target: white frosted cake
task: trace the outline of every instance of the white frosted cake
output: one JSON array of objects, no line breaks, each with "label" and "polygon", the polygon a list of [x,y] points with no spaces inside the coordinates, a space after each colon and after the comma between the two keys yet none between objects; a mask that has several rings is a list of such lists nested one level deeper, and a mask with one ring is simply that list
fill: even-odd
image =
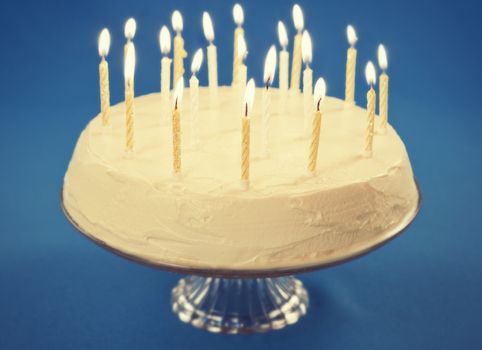
[{"label": "white frosted cake", "polygon": [[172,170],[172,127],[170,114],[161,115],[161,94],[152,94],[135,98],[135,151],[131,154],[125,153],[125,104],[114,105],[110,112],[110,126],[104,128],[99,116],[95,117],[81,134],[65,177],[63,192],[63,203],[67,213],[82,231],[115,249],[156,264],[197,268],[248,269],[254,270],[306,266],[328,261],[341,251],[348,255],[361,252],[374,242],[381,241],[407,225],[416,213],[419,198],[411,167],[404,144],[391,126],[385,134],[375,134],[372,158],[363,157],[367,111],[357,106],[345,108],[343,100],[327,97],[322,106],[322,123],[316,175],[307,172],[309,139],[303,120],[303,97],[299,93],[281,101],[278,89],[272,89],[272,116],[270,130],[270,154],[268,158],[260,157],[261,91],[257,90],[251,118],[251,161],[249,190],[243,190],[240,183],[241,131],[242,104],[240,94],[230,88],[221,87],[215,105],[210,104],[208,88],[200,88],[199,144],[193,145],[189,92],[186,88],[181,115],[182,145],[182,177],[174,177]]}]

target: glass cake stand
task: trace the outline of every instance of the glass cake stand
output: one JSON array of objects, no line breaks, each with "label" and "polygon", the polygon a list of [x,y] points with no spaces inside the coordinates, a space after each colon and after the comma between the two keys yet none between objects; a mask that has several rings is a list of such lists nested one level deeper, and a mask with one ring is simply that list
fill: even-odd
[{"label": "glass cake stand", "polygon": [[420,190],[417,183],[418,202],[411,215],[402,227],[380,235],[358,248],[348,247],[323,258],[316,264],[282,268],[258,270],[211,269],[169,264],[160,264],[139,256],[135,256],[111,246],[83,229],[75,222],[66,209],[62,197],[61,203],[64,214],[74,227],[82,234],[100,246],[116,254],[133,261],[161,269],[186,274],[172,290],[171,299],[172,310],[181,321],[211,332],[221,332],[231,334],[261,332],[283,328],[288,325],[296,323],[307,311],[309,304],[309,296],[302,282],[292,275],[328,267],[352,260],[372,251],[404,232],[418,214],[421,204]]}]

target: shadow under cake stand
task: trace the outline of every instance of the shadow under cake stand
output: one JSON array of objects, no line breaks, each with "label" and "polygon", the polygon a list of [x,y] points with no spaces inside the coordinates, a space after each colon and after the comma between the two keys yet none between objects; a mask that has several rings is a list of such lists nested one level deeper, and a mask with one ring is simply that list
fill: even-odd
[{"label": "shadow under cake stand", "polygon": [[61,194],[61,204],[65,216],[78,231],[98,245],[116,254],[133,261],[164,270],[187,274],[188,276],[181,279],[172,291],[171,303],[173,312],[178,315],[180,320],[211,332],[240,333],[262,332],[283,328],[298,321],[300,317],[306,314],[309,303],[308,293],[300,280],[296,279],[293,275],[325,268],[355,259],[374,250],[402,233],[413,222],[419,211],[421,204],[420,190],[417,183],[418,199],[416,206],[399,227],[370,238],[361,243],[347,245],[326,255],[320,255],[319,260],[312,264],[269,269],[255,270],[197,268],[192,266],[187,266],[155,262],[144,257],[135,255],[111,246],[79,226],[66,209]]}]

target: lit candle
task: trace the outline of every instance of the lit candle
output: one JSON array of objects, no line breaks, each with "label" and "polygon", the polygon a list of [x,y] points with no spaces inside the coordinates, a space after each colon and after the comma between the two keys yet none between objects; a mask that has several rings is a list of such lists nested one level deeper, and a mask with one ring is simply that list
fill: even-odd
[{"label": "lit candle", "polygon": [[309,126],[312,114],[312,70],[309,66],[312,60],[312,43],[311,38],[307,30],[304,30],[302,37],[302,56],[305,67],[303,74],[303,78],[304,116],[304,120],[305,132],[309,133]]},{"label": "lit candle", "polygon": [[136,61],[134,44],[131,41],[127,49],[125,61],[124,66],[125,88],[126,121],[126,150],[131,153],[134,149],[134,81],[135,61]]},{"label": "lit candle", "polygon": [[264,67],[264,79],[265,89],[263,90],[262,99],[263,112],[262,115],[262,157],[266,158],[269,157],[269,136],[270,132],[271,106],[271,94],[270,87],[273,83],[276,70],[276,66],[277,58],[276,49],[274,45],[272,45],[267,54]]},{"label": "lit candle", "polygon": [[291,85],[291,90],[297,92],[299,91],[302,59],[301,55],[302,55],[301,51],[302,33],[304,26],[304,19],[302,11],[299,5],[295,4],[293,8],[293,17],[294,25],[297,31],[294,40],[293,55],[292,62]]},{"label": "lit candle", "polygon": [[379,104],[380,122],[380,126],[382,133],[386,133],[388,122],[388,98],[389,80],[389,76],[385,73],[388,66],[387,54],[384,46],[380,44],[378,48],[378,61],[379,65],[382,70],[382,74],[380,76],[380,82],[379,89],[380,97]]},{"label": "lit candle", "polygon": [[189,81],[190,90],[191,112],[191,134],[192,143],[193,147],[197,147],[199,143],[199,128],[198,124],[199,114],[199,81],[196,75],[199,70],[203,60],[203,53],[202,49],[198,49],[195,54],[192,61],[191,68],[192,75]]},{"label": "lit candle", "polygon": [[356,68],[356,64],[357,50],[355,49],[355,45],[358,39],[355,29],[350,25],[347,28],[347,36],[350,46],[347,51],[346,74],[345,97],[345,102],[347,107],[351,107],[355,102],[354,95],[355,97],[355,84]]},{"label": "lit candle", "polygon": [[288,90],[288,82],[289,76],[288,78],[289,71],[288,73],[289,65],[289,54],[287,50],[288,42],[288,35],[285,27],[282,21],[278,21],[278,34],[279,42],[281,47],[279,59],[279,85],[280,91],[282,95],[282,102],[284,102],[286,94]]},{"label": "lit candle", "polygon": [[161,29],[159,36],[160,47],[163,57],[161,61],[161,111],[164,116],[168,113],[169,105],[170,80],[171,60],[168,56],[171,49],[171,38],[170,33],[167,27],[163,26]]},{"label": "lit candle", "polygon": [[173,171],[175,176],[181,176],[181,142],[180,105],[182,99],[184,86],[184,79],[181,77],[178,81],[175,89],[174,96],[174,102],[172,116],[172,122],[173,144]]},{"label": "lit candle", "polygon": [[209,85],[210,91],[212,96],[217,94],[218,81],[217,62],[217,51],[216,47],[213,43],[214,39],[214,31],[212,21],[209,13],[205,12],[203,14],[203,28],[204,34],[209,43],[207,50],[208,66],[208,75]]},{"label": "lit candle", "polygon": [[[244,22],[244,13],[243,9],[240,4],[235,4],[233,8],[233,17],[236,24],[236,28],[234,34],[233,57],[233,80],[232,85],[236,86],[239,81],[239,68],[242,63],[242,58],[240,58],[238,47],[239,47],[239,42],[240,38],[244,38],[244,30],[242,26]],[[246,82],[242,85],[244,90],[244,88]]]},{"label": "lit candle", "polygon": [[137,27],[136,22],[134,18],[129,18],[126,22],[124,28],[124,34],[127,40],[127,41],[124,47],[124,61],[125,61],[129,44],[135,36]]},{"label": "lit candle", "polygon": [[244,91],[246,85],[247,79],[247,67],[244,63],[244,61],[247,55],[247,47],[246,42],[244,36],[241,36],[238,40],[238,45],[237,52],[239,56],[239,58],[238,63],[239,61],[238,70],[238,78],[237,85],[240,90],[240,91]]},{"label": "lit candle", "polygon": [[173,82],[173,86],[176,86],[178,79],[183,76],[184,72],[184,58],[187,57],[187,53],[184,48],[184,41],[181,35],[183,28],[183,20],[180,12],[177,10],[173,12],[171,20],[173,28],[177,35],[174,38],[174,67]]},{"label": "lit candle", "polygon": [[312,124],[311,139],[309,156],[308,169],[310,173],[314,175],[316,171],[317,162],[319,145],[321,122],[321,118],[322,116],[320,108],[326,94],[326,86],[325,82],[323,78],[319,78],[315,84],[314,95],[314,104],[315,110],[313,114]]},{"label": "lit candle", "polygon": [[376,95],[375,91],[373,87],[376,83],[376,72],[373,64],[370,60],[366,65],[365,74],[368,85],[371,86],[367,94],[367,123],[365,143],[365,157],[372,157],[373,147],[374,127],[375,117]]},{"label": "lit candle", "polygon": [[109,81],[109,73],[108,64],[106,60],[106,55],[107,57],[109,51],[111,39],[109,31],[105,27],[101,32],[99,37],[98,50],[101,57],[101,62],[99,66],[100,88],[101,112],[101,116],[103,126],[109,125],[110,96]]},{"label": "lit candle", "polygon": [[243,109],[242,125],[241,160],[241,185],[242,189],[246,190],[249,188],[250,170],[250,114],[252,109],[255,91],[255,84],[253,79],[250,79],[246,86],[244,98]]}]

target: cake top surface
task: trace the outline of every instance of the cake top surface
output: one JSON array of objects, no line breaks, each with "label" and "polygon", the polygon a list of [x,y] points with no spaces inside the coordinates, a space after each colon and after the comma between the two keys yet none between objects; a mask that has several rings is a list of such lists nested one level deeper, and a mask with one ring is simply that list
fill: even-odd
[{"label": "cake top surface", "polygon": [[[311,128],[311,120],[305,122],[303,114],[303,96],[299,93],[288,93],[287,98],[283,98],[278,89],[271,89],[271,117],[269,133],[269,154],[267,158],[261,156],[261,122],[263,89],[257,89],[251,117],[251,143],[250,188],[245,192],[240,184],[242,101],[242,93],[228,87],[220,87],[214,103],[207,88],[199,88],[199,114],[197,123],[193,123],[190,102],[190,90],[186,89],[181,107],[182,177],[177,179],[172,172],[172,120],[171,107],[163,109],[159,92],[135,98],[135,151],[128,155],[125,150],[125,107],[122,102],[110,108],[110,126],[104,127],[99,116],[93,119],[84,132],[86,142],[78,147],[87,147],[88,162],[96,161],[109,169],[109,174],[121,182],[126,178],[147,182],[160,191],[171,189],[201,194],[230,196],[257,197],[298,194],[335,188],[387,175],[407,159],[405,146],[391,126],[385,134],[374,137],[373,156],[369,159],[363,154],[367,122],[366,110],[356,106],[345,108],[344,101],[328,96],[321,106],[322,116],[317,171],[314,176],[307,171]],[[194,133],[198,133],[199,144],[194,144]],[[378,124],[377,116],[375,131]]]}]

